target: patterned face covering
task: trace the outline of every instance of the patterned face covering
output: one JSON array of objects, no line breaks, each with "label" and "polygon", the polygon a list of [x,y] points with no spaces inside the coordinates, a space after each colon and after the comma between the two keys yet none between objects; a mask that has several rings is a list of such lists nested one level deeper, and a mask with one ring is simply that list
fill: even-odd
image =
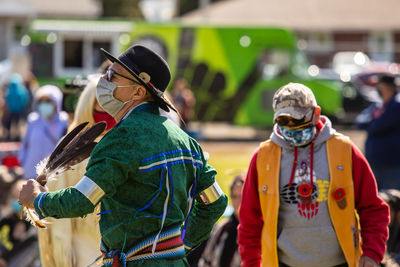
[{"label": "patterned face covering", "polygon": [[312,126],[304,128],[296,129],[289,129],[283,126],[278,126],[279,131],[286,142],[293,146],[302,146],[307,144],[313,139],[315,131],[315,126],[312,125]]}]

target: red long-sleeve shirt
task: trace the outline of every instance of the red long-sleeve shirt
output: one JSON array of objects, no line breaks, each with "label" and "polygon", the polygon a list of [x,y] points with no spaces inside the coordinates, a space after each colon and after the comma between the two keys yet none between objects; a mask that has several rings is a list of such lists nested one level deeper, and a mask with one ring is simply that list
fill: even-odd
[{"label": "red long-sleeve shirt", "polygon": [[[354,185],[355,206],[359,215],[360,219],[363,255],[367,256],[378,262],[382,261],[386,246],[386,241],[388,237],[389,207],[382,199],[378,197],[376,182],[374,176],[366,159],[356,146],[352,144],[353,181]],[[242,200],[239,212],[240,223],[238,227],[238,237],[239,249],[242,261],[242,266],[260,266],[261,258],[261,234],[263,225],[263,221],[258,192],[258,177],[256,163],[258,152],[257,150],[251,160],[243,190]]]}]

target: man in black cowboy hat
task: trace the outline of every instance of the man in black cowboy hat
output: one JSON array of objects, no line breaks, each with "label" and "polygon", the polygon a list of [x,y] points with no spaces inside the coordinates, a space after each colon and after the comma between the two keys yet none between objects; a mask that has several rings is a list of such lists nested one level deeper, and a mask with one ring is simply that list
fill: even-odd
[{"label": "man in black cowboy hat", "polygon": [[26,207],[34,207],[42,218],[50,216],[58,218],[83,216],[92,212],[97,204],[101,201],[100,224],[102,240],[103,263],[107,266],[118,266],[120,262],[125,266],[186,266],[185,251],[189,250],[208,237],[213,225],[222,214],[227,204],[227,199],[215,180],[216,170],[209,165],[199,144],[185,133],[171,121],[159,115],[159,107],[167,111],[174,108],[163,94],[170,80],[170,73],[167,63],[158,55],[144,46],[134,45],[116,58],[104,50],[102,51],[113,63],[97,85],[97,99],[102,108],[116,119],[119,123],[104,136],[92,152],[85,175],[75,187],[49,193],[34,180],[29,180],[20,193],[20,200]]}]

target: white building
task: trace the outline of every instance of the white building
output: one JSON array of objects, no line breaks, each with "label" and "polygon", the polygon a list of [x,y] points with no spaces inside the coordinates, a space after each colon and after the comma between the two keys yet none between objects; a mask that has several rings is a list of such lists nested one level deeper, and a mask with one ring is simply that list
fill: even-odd
[{"label": "white building", "polygon": [[25,0],[0,0],[0,79],[0,85],[6,81],[10,72],[17,71],[24,75],[29,69],[29,60],[27,48],[21,44],[21,40],[28,30],[28,24],[31,18],[32,18],[36,15],[36,11],[32,5]]},{"label": "white building", "polygon": [[400,10],[400,1],[394,0],[377,1],[373,0],[337,0],[333,1],[319,0],[304,0],[300,1],[292,0],[228,0],[216,2],[203,9],[199,9],[187,14],[181,18],[182,22],[195,24],[242,25],[252,25],[285,27],[294,30],[300,39],[300,45],[306,52],[313,63],[320,65],[331,61],[332,57],[335,52],[348,50],[353,51],[361,51],[369,55],[372,60],[383,61],[393,61],[400,62],[400,18],[398,10]]},{"label": "white building", "polygon": [[[0,61],[11,63],[13,69],[20,72],[21,66],[15,65],[24,65],[24,69],[29,70],[32,64],[33,71],[37,76],[58,77],[74,76],[78,74],[86,74],[95,72],[103,59],[100,55],[98,48],[102,47],[114,53],[120,52],[120,46],[129,42],[129,36],[123,34],[132,31],[132,26],[131,22],[113,21],[102,21],[98,20],[102,12],[102,4],[100,0],[0,0],[0,49]],[[39,42],[28,34],[33,32],[44,35],[46,40]]]},{"label": "white building", "polygon": [[37,19],[32,22],[31,30],[36,33],[40,33],[46,35],[46,42],[31,45],[33,61],[33,70],[39,75],[61,77],[72,77],[79,74],[85,75],[96,72],[105,58],[100,53],[100,48],[104,48],[114,54],[118,54],[122,46],[130,44],[130,38],[127,33],[131,32],[133,28],[133,23],[124,21],[103,20],[83,20]]}]

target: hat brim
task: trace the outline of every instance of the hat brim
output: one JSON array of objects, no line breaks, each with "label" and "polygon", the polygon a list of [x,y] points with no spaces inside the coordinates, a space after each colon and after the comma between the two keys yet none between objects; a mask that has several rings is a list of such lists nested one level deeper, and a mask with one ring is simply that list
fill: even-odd
[{"label": "hat brim", "polygon": [[274,115],[274,122],[278,117],[283,116],[288,116],[297,120],[300,120],[307,116],[310,111],[313,108],[309,107],[305,108],[301,107],[286,107],[278,110]]},{"label": "hat brim", "polygon": [[118,63],[119,64],[137,79],[140,84],[144,86],[147,90],[155,99],[161,108],[167,111],[169,111],[168,105],[167,104],[163,97],[163,92],[157,88],[148,86],[138,75],[137,73],[136,73],[124,63],[120,60],[109,53],[109,52],[102,48],[100,48],[100,50],[107,59],[114,63]]}]

